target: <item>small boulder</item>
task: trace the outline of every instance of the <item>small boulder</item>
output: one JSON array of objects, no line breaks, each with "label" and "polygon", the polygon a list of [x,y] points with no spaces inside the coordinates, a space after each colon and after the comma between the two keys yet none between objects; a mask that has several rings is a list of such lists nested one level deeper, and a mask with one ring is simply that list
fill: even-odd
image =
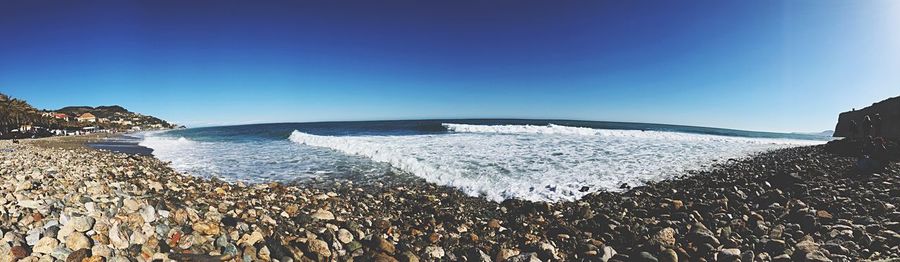
[{"label": "small boulder", "polygon": [[351,232],[346,229],[342,228],[338,230],[337,234],[337,238],[341,243],[346,244],[347,244],[354,240],[354,238]]},{"label": "small boulder", "polygon": [[39,239],[35,245],[33,246],[32,251],[36,253],[47,254],[51,254],[54,249],[59,245],[59,241],[57,239],[50,237],[45,237],[40,239]]},{"label": "small boulder", "polygon": [[331,212],[327,210],[319,209],[311,215],[312,218],[320,220],[333,220],[336,218],[335,217],[332,212]]},{"label": "small boulder", "polygon": [[308,247],[309,251],[323,258],[327,258],[332,256],[332,252],[330,250],[328,246],[328,243],[324,241],[316,239],[309,239],[307,245],[308,243]]},{"label": "small boulder", "polygon": [[425,252],[428,256],[429,258],[437,260],[443,258],[445,254],[445,252],[442,247],[436,246],[429,246],[425,248]]},{"label": "small boulder", "polygon": [[86,232],[92,229],[95,222],[94,218],[86,216],[78,216],[80,217],[75,217],[70,220],[69,223],[71,223],[73,228],[74,229],[79,232]]},{"label": "small boulder", "polygon": [[83,233],[77,232],[73,233],[66,237],[65,242],[66,247],[72,250],[87,249],[91,248],[91,243],[90,239],[86,237]]},{"label": "small boulder", "polygon": [[718,254],[717,255],[717,261],[723,261],[728,262],[741,261],[741,252],[739,249],[733,248],[726,248],[721,250],[720,250]]}]

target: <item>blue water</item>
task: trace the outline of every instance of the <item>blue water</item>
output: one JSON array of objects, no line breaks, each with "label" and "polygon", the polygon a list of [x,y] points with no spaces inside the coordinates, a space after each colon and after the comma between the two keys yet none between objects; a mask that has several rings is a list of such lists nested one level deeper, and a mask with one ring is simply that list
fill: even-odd
[{"label": "blue water", "polygon": [[510,197],[539,201],[572,201],[590,192],[601,190],[616,190],[621,183],[636,185],[648,181],[663,179],[691,170],[702,169],[719,160],[741,157],[771,149],[824,143],[830,138],[800,134],[787,134],[700,127],[654,124],[588,121],[491,119],[465,120],[437,120],[289,123],[193,128],[146,134],[141,144],[154,149],[153,154],[162,160],[171,161],[173,168],[187,174],[250,182],[285,181],[337,177],[362,181],[385,178],[384,174],[395,173],[422,178],[430,182],[455,187],[469,194],[499,201]]},{"label": "blue water", "polygon": [[804,134],[764,132],[717,128],[645,123],[610,122],[604,121],[548,120],[496,119],[445,119],[443,120],[415,120],[381,121],[327,122],[255,124],[247,125],[204,127],[175,130],[168,132],[163,136],[176,137],[185,137],[193,140],[204,141],[250,141],[260,139],[270,139],[279,140],[288,138],[292,131],[296,130],[310,134],[330,136],[383,135],[414,135],[451,133],[442,123],[454,123],[476,125],[528,125],[545,126],[551,124],[565,126],[617,130],[661,131],[755,138],[775,138],[828,141],[829,137]]}]

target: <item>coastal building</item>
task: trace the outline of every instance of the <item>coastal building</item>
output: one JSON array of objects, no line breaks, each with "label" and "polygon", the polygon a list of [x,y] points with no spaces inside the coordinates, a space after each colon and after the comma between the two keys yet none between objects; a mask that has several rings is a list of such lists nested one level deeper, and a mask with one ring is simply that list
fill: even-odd
[{"label": "coastal building", "polygon": [[65,121],[69,121],[69,116],[67,114],[61,113],[55,113],[54,112],[53,117],[57,119],[61,119]]},{"label": "coastal building", "polygon": [[77,117],[78,122],[95,122],[97,121],[97,117],[90,113],[84,113]]},{"label": "coastal building", "polygon": [[113,121],[113,123],[125,126],[129,126],[133,125],[133,122],[129,120],[118,119],[120,120]]},{"label": "coastal building", "polygon": [[41,113],[41,115],[42,117],[58,119],[62,119],[66,121],[70,120],[69,119],[69,116],[63,113],[59,113],[50,111],[45,111]]}]

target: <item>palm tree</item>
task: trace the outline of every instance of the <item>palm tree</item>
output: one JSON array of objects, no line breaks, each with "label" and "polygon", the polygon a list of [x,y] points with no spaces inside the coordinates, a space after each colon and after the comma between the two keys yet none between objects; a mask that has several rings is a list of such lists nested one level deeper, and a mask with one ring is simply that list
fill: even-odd
[{"label": "palm tree", "polygon": [[4,132],[4,134],[7,130],[6,128],[8,120],[9,112],[9,107],[8,102],[9,98],[7,95],[0,93],[0,132]]},{"label": "palm tree", "polygon": [[0,93],[0,127],[2,127],[1,131],[5,133],[12,128],[18,128],[26,124],[34,124],[35,122],[40,116],[35,108],[30,105],[25,101],[20,99],[12,98],[4,94]]}]

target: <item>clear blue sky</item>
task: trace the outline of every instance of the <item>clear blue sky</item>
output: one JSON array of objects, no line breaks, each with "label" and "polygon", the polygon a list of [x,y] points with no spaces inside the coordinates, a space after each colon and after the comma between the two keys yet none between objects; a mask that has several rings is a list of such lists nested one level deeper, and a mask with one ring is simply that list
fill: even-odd
[{"label": "clear blue sky", "polygon": [[900,1],[528,1],[116,1],[54,1],[8,0],[0,2],[0,91],[24,99],[41,108],[56,108],[68,105],[122,105],[126,108],[188,125],[334,120],[501,117],[578,119],[666,123],[775,131],[818,131],[832,128],[839,112],[900,94]]}]

